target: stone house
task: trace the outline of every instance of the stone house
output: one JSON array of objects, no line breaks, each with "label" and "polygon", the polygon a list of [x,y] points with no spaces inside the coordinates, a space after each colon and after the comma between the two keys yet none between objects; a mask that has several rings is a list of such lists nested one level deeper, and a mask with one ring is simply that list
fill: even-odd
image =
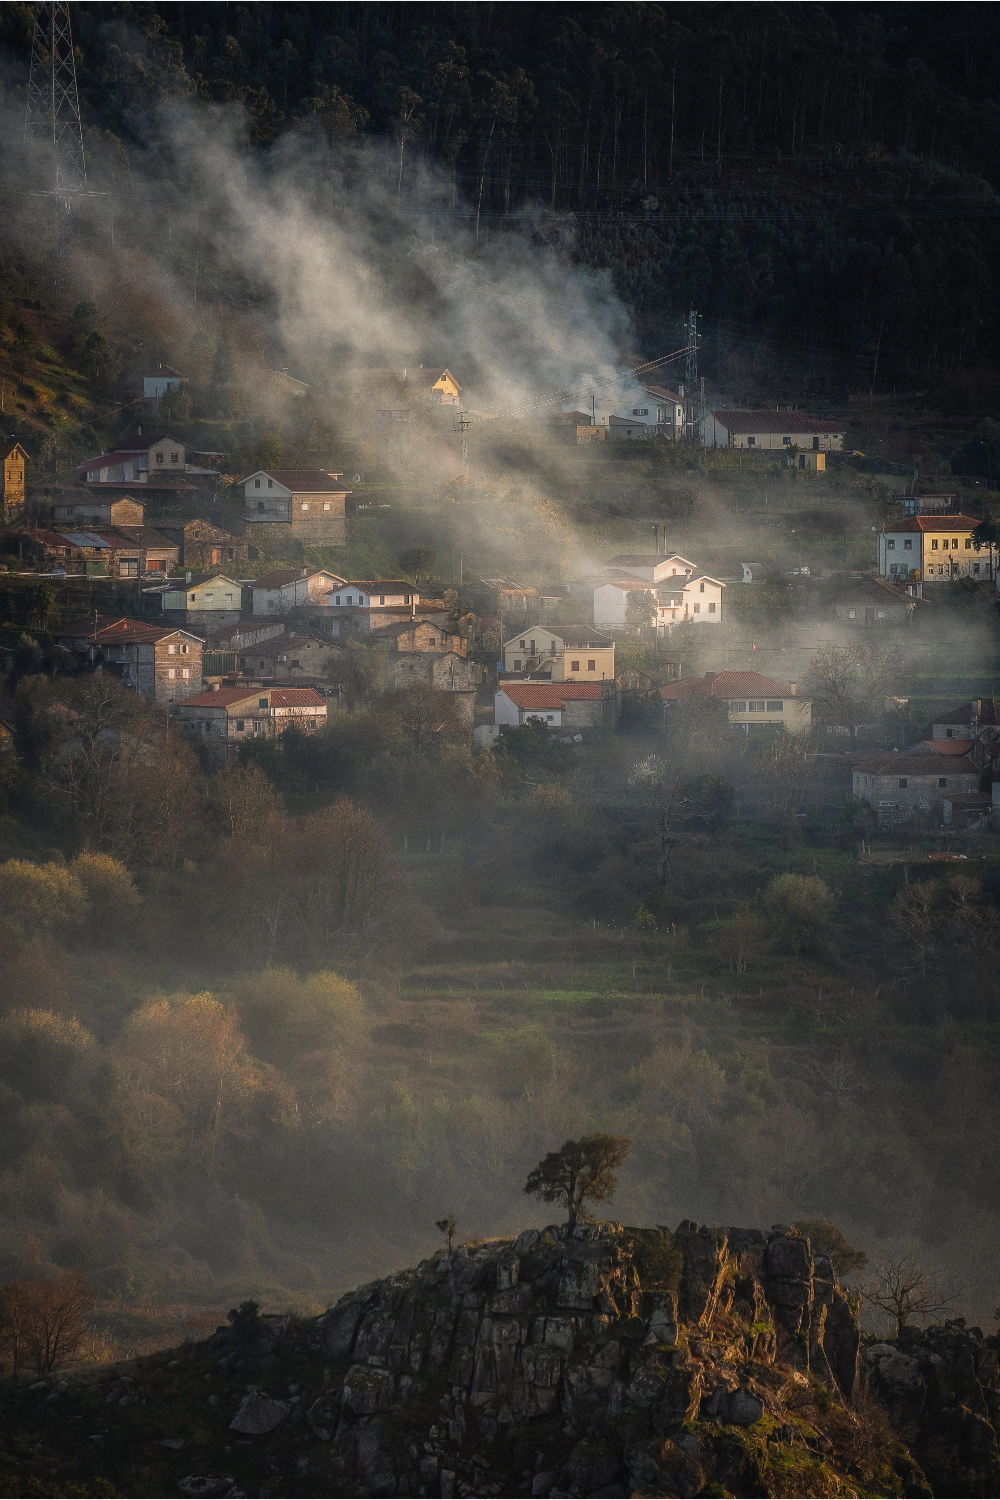
[{"label": "stone house", "polygon": [[99,617],[81,620],[53,631],[53,636],[59,645],[76,656],[80,665],[111,671],[142,697],[159,705],[170,706],[201,691],[203,640],[189,631],[168,626],[156,626],[130,618]]},{"label": "stone house", "polygon": [[512,727],[538,720],[553,728],[560,727],[586,728],[614,724],[615,714],[611,683],[568,683],[504,682],[499,686],[494,699],[495,724]]},{"label": "stone house", "polygon": [[853,628],[890,628],[908,625],[917,611],[935,607],[929,602],[880,579],[868,579],[849,586],[834,604],[834,617],[838,622]]},{"label": "stone house", "polygon": [[220,688],[200,693],[178,704],[174,710],[175,720],[184,734],[196,737],[223,755],[234,752],[246,740],[256,737],[275,738],[293,725],[304,732],[311,732],[325,724],[327,716],[327,703],[322,694],[311,688],[240,687]]},{"label": "stone house", "polygon": [[468,641],[460,635],[448,631],[426,619],[411,618],[403,621],[375,627],[369,632],[372,643],[385,642],[396,653],[409,653],[422,652],[439,653],[444,652],[466,657],[468,653]]},{"label": "stone house", "polygon": [[158,529],[178,547],[178,566],[202,572],[217,567],[231,568],[246,563],[248,559],[248,543],[246,537],[236,537],[201,518],[185,522],[158,522]]},{"label": "stone house", "polygon": [[77,467],[77,472],[87,485],[148,485],[153,488],[178,485],[185,489],[186,451],[184,443],[168,434],[147,445],[115,450],[98,456]]},{"label": "stone house", "polygon": [[474,726],[476,695],[484,674],[483,666],[453,652],[418,651],[399,655],[392,662],[390,668],[394,687],[403,687],[415,682],[420,682],[455,695],[460,702],[470,728]]},{"label": "stone house", "polygon": [[169,575],[178,565],[178,549],[176,544],[156,528],[143,525],[115,526],[99,533],[109,544],[116,556],[120,553],[122,562],[117,565],[118,576],[131,576],[128,569],[123,566],[126,560],[135,561],[137,574],[143,575],[156,572]]},{"label": "stone house", "polygon": [[547,627],[536,626],[516,635],[505,643],[503,649],[504,672],[530,674],[534,677],[544,676],[553,682],[600,682],[614,680],[614,641],[586,627]]},{"label": "stone house", "polygon": [[765,725],[780,725],[793,734],[808,732],[811,726],[811,700],[799,694],[797,684],[781,682],[754,671],[725,671],[721,673],[707,673],[702,677],[683,678],[658,689],[667,713],[678,702],[694,696],[704,696],[720,699],[726,703],[730,724],[747,735],[752,728]]},{"label": "stone house", "polygon": [[265,545],[280,544],[291,537],[307,544],[342,545],[347,541],[345,511],[348,488],[340,483],[341,474],[318,470],[274,470],[253,473],[240,482],[244,499],[243,517],[249,541]]},{"label": "stone house", "polygon": [[944,800],[955,794],[975,794],[981,790],[981,771],[968,755],[940,756],[927,746],[920,749],[873,757],[860,762],[853,767],[853,793],[870,807],[880,827],[932,826],[944,820]]},{"label": "stone house", "polygon": [[1000,698],[977,698],[951,711],[937,715],[932,725],[932,739],[936,741],[943,740],[976,741],[981,739],[989,741],[1000,739]]},{"label": "stone house", "polygon": [[280,634],[245,645],[238,650],[238,669],[243,675],[277,679],[292,679],[297,677],[322,678],[330,661],[340,658],[341,649],[326,642],[297,633],[285,628]]}]

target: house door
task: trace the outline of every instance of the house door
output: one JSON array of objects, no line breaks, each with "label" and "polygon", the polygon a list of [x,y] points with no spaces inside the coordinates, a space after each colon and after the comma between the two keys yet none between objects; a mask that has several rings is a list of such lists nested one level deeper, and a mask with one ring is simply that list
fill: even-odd
[{"label": "house door", "polygon": [[211,560],[212,564],[218,564],[222,561],[221,552],[221,548],[217,547],[213,547],[211,553]]},{"label": "house door", "polygon": [[871,625],[875,624],[875,607],[865,607],[865,621],[866,625]]}]

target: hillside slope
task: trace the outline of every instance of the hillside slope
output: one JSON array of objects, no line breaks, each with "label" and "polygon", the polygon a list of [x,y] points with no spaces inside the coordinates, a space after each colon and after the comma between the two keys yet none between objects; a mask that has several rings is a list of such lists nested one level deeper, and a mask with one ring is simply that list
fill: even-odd
[{"label": "hillside slope", "polygon": [[995,1495],[1000,1472],[993,1419],[1000,1406],[996,1341],[958,1323],[906,1336],[899,1345],[871,1343],[859,1331],[856,1306],[825,1258],[789,1225],[760,1230],[708,1228],[685,1220],[675,1233],[609,1224],[525,1231],[515,1240],[466,1245],[348,1294],[316,1322],[238,1317],[210,1341],[67,1381],[41,1382],[6,1393],[0,1493],[160,1495],[360,1496]]}]

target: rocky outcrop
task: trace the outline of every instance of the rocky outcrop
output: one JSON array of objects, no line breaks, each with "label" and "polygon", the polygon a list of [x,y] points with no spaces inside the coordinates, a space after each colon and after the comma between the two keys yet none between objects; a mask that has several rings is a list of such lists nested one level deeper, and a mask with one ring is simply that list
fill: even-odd
[{"label": "rocky outcrop", "polygon": [[[815,1427],[814,1392],[824,1389],[826,1409],[843,1411],[857,1383],[861,1340],[855,1307],[830,1267],[793,1228],[721,1229],[686,1221],[675,1231],[656,1230],[662,1254],[649,1259],[651,1233],[609,1224],[525,1231],[516,1240],[465,1247],[347,1295],[316,1326],[321,1351],[330,1361],[330,1386],[307,1412],[312,1434],[329,1447],[325,1464],[337,1494],[695,1495],[735,1486],[740,1493],[778,1493],[767,1480],[768,1455],[795,1447],[798,1463],[822,1468],[833,1446]],[[665,1280],[642,1280],[643,1263],[677,1267]]]}]

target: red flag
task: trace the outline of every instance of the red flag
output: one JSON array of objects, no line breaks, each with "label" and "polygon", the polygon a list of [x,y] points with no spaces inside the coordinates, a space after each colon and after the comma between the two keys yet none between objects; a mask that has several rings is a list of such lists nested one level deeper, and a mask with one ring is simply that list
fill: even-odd
[{"label": "red flag", "polygon": [[752,643],[752,650],[756,651],[756,645],[755,641],[753,642]]}]

